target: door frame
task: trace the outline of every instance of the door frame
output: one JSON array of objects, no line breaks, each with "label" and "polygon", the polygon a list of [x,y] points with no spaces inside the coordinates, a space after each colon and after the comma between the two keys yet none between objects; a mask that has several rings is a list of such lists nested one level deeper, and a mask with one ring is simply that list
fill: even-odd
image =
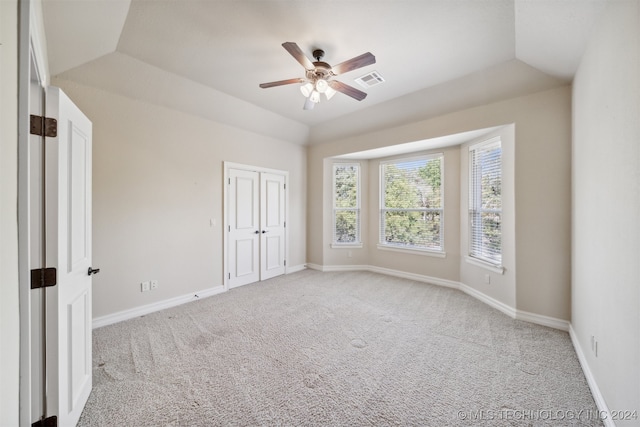
[{"label": "door frame", "polygon": [[[229,207],[229,184],[230,180],[229,169],[236,169],[261,173],[270,173],[278,175],[283,175],[285,179],[285,223],[289,225],[289,199],[288,194],[289,172],[280,170],[224,161],[223,166],[224,173],[223,178],[223,203],[222,207],[223,211],[223,284],[225,292],[229,290],[229,278],[228,251],[229,239],[228,235],[229,219],[228,215]],[[285,228],[285,260],[289,260],[289,235],[288,231],[289,227]],[[285,264],[285,268],[284,275],[288,274],[288,265]]]},{"label": "door frame", "polygon": [[31,236],[30,224],[31,214],[30,198],[31,164],[30,133],[31,66],[36,72],[36,77],[43,91],[49,84],[49,73],[41,2],[24,0],[19,2],[19,30],[18,65],[19,74],[18,87],[18,221],[19,317],[20,340],[19,419],[20,425],[31,425],[32,398],[31,333],[32,314],[31,307],[30,273],[31,267],[30,256],[32,248],[30,240]]}]

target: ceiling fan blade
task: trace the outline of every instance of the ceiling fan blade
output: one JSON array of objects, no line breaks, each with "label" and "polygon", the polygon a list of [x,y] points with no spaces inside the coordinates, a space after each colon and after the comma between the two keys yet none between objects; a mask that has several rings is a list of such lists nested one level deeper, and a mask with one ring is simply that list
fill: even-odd
[{"label": "ceiling fan blade", "polygon": [[295,42],[286,42],[281,45],[306,69],[309,70],[313,70],[315,67],[310,59],[307,57],[305,55]]},{"label": "ceiling fan blade", "polygon": [[284,85],[299,83],[303,83],[305,80],[301,78],[292,78],[294,79],[290,79],[284,80],[271,82],[267,83],[263,83],[259,85],[262,88],[267,88]]},{"label": "ceiling fan blade", "polygon": [[303,110],[311,110],[314,108],[315,104],[313,101],[311,101],[310,97],[307,97],[305,101],[305,103],[303,107]]},{"label": "ceiling fan blade", "polygon": [[361,91],[353,87],[343,83],[335,80],[328,81],[330,87],[337,91],[347,95],[359,101],[360,101],[367,97],[367,93]]},{"label": "ceiling fan blade", "polygon": [[336,75],[345,73],[368,65],[374,64],[376,61],[375,56],[369,52],[367,52],[359,56],[343,62],[337,65],[332,67],[332,72]]}]

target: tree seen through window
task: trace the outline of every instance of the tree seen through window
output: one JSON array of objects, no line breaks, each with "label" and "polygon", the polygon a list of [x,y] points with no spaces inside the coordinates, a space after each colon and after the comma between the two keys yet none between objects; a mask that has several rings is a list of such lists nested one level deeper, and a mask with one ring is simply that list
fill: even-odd
[{"label": "tree seen through window", "polygon": [[441,153],[433,156],[398,160],[390,162],[386,162],[381,165],[382,190],[381,211],[381,244],[399,247],[442,251],[442,226],[443,212],[442,189],[442,167],[443,157]]},{"label": "tree seen through window", "polygon": [[339,244],[360,243],[359,219],[360,215],[359,204],[359,164],[346,164],[336,163],[334,167],[334,235],[333,242]]}]

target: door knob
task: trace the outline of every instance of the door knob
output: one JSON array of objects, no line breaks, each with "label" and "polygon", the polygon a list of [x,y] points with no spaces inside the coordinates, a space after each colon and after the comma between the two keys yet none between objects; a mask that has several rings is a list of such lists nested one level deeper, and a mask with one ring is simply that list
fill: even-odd
[{"label": "door knob", "polygon": [[260,232],[261,231],[257,230],[256,229],[255,234],[259,234]]},{"label": "door knob", "polygon": [[93,269],[90,267],[89,266],[87,274],[90,276],[94,274],[96,274],[100,272],[100,271],[99,267],[98,269]]},{"label": "door knob", "polygon": [[270,231],[268,230],[262,230],[263,235],[264,233],[268,233]]}]

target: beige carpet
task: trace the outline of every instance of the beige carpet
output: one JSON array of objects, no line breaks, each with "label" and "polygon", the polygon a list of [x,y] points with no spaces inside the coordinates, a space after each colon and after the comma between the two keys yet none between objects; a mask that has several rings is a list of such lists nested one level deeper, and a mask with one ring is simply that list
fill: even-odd
[{"label": "beige carpet", "polygon": [[588,425],[602,425],[593,415],[596,407],[567,333],[513,319],[456,290],[365,272],[325,273],[308,270],[246,286],[219,295],[93,331],[94,388],[78,425],[85,426],[331,426]]}]

